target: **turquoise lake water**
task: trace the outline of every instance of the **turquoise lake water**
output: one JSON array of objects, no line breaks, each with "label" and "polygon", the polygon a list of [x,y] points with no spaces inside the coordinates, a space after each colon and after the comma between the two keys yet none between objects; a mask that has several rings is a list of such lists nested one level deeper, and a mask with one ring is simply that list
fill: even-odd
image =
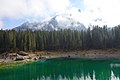
[{"label": "turquoise lake water", "polygon": [[80,59],[72,59],[58,58],[60,59],[56,59],[44,60],[32,63],[23,65],[21,66],[17,66],[12,68],[2,69],[0,71],[0,80],[120,80],[120,60],[98,60]]}]

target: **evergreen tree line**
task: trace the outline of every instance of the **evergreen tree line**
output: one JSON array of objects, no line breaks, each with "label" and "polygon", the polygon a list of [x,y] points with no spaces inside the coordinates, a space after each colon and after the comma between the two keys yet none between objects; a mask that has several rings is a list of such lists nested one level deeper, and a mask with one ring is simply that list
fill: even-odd
[{"label": "evergreen tree line", "polygon": [[111,29],[107,28],[106,26],[102,27],[94,26],[93,29],[88,28],[86,31],[78,31],[66,29],[65,30],[53,31],[45,31],[39,30],[35,31],[29,30],[24,31],[6,30],[0,30],[0,52],[2,52],[14,50],[21,50],[25,51],[32,50],[77,50],[94,49],[105,49],[116,48],[120,48],[120,26],[115,27]]}]

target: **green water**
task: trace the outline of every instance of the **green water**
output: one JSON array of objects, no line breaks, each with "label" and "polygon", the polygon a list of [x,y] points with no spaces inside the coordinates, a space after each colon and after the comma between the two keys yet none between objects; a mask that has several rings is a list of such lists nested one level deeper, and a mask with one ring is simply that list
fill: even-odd
[{"label": "green water", "polygon": [[120,60],[97,60],[79,59],[67,59],[59,58],[61,59],[56,59],[44,60],[21,66],[17,66],[12,68],[2,69],[0,71],[0,80],[120,80]]}]

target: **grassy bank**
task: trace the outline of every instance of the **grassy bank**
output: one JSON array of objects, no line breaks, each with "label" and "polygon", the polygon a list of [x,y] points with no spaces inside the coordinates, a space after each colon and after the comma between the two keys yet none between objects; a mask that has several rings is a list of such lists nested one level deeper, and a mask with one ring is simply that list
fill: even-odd
[{"label": "grassy bank", "polygon": [[21,66],[27,64],[34,62],[36,61],[26,61],[28,62],[24,61],[17,61],[15,62],[6,62],[0,63],[0,69],[4,69],[13,67],[17,66]]}]

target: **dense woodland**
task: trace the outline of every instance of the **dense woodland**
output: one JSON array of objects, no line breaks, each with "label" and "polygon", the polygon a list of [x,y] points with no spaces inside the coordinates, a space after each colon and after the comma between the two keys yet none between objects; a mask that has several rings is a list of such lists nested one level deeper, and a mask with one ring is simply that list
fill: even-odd
[{"label": "dense woodland", "polygon": [[77,50],[94,49],[105,49],[116,48],[120,48],[120,26],[115,27],[110,29],[111,28],[107,28],[107,26],[101,27],[96,26],[92,29],[89,28],[85,31],[78,31],[68,30],[50,31],[43,31],[39,30],[35,31],[29,30],[24,31],[6,30],[0,30],[0,52],[10,51],[21,50],[25,51],[34,50]]}]

